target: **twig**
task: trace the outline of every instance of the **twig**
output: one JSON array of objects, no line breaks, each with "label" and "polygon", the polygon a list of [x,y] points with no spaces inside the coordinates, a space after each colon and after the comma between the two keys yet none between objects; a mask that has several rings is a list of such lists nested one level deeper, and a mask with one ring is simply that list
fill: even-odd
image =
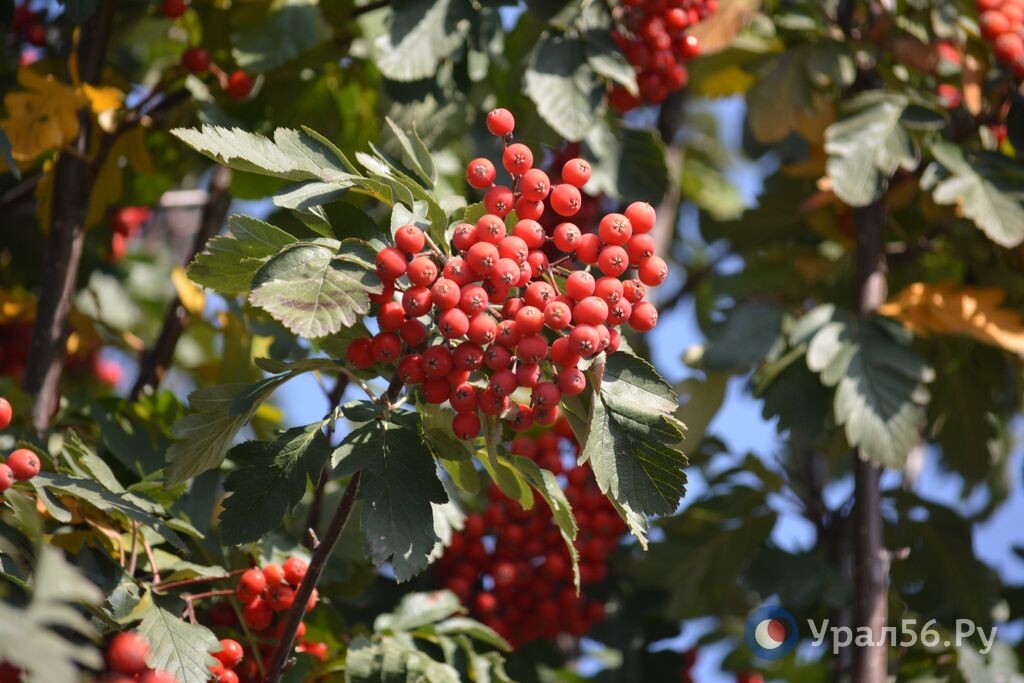
[{"label": "twig", "polygon": [[331,556],[350,517],[361,480],[361,471],[352,476],[322,541],[313,552],[306,574],[296,592],[293,602],[286,615],[283,629],[268,670],[267,683],[277,683],[281,680],[294,647],[297,631],[304,616],[307,604]]},{"label": "twig", "polygon": [[[322,469],[317,480],[315,491],[307,515],[305,527],[311,533],[309,548],[315,548],[314,539],[316,531],[319,527],[323,500],[326,486],[329,479],[330,469],[329,465],[325,465]],[[349,382],[349,375],[342,375],[338,379],[334,387],[327,396],[328,403],[332,414],[336,407],[340,402]],[[332,420],[328,427],[329,433],[333,433],[334,422]]]},{"label": "twig", "polygon": [[183,594],[182,597],[187,600],[193,601],[215,597],[221,597],[234,595],[235,591],[230,589],[223,589],[219,590],[214,590],[191,594]]},{"label": "twig", "polygon": [[158,582],[154,582],[152,586],[153,590],[160,591],[165,591],[180,587],[214,582],[227,579],[244,573],[248,569],[236,569],[221,575],[213,576],[202,576],[162,583]]},{"label": "twig", "polygon": [[126,569],[126,574],[130,577],[134,575],[137,565],[138,549],[139,523],[135,521],[132,521],[132,540],[130,550],[130,556],[128,565]]},{"label": "twig", "polygon": [[[161,331],[153,347],[142,354],[139,365],[139,373],[130,395],[132,400],[137,400],[146,390],[156,388],[173,359],[174,351],[182,334],[189,315],[178,296],[176,296],[167,309]],[[219,166],[214,169],[207,200],[186,264],[190,263],[203,248],[208,240],[218,232],[224,221],[231,202],[230,192],[231,172],[228,168]]]},{"label": "twig", "polygon": [[140,534],[141,539],[145,554],[149,563],[152,574],[152,584],[156,585],[160,584],[160,576],[151,547],[144,535]]}]

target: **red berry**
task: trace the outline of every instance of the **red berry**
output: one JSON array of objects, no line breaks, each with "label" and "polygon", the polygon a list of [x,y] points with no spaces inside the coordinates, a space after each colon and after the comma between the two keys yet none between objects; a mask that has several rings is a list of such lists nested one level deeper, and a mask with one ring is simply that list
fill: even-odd
[{"label": "red berry", "polygon": [[994,41],[994,49],[996,57],[1001,61],[1008,64],[1012,64],[1024,54],[1024,38],[1019,35],[1011,33],[1005,33],[996,37]]},{"label": "red berry", "polygon": [[292,586],[297,586],[301,583],[305,576],[308,568],[307,562],[301,558],[293,557],[285,561],[282,566],[284,573],[285,580]]},{"label": "red berry", "polygon": [[41,466],[39,458],[33,451],[26,449],[18,449],[11,453],[7,459],[7,464],[12,471],[16,480],[21,481],[26,481],[34,477],[40,472]]},{"label": "red berry", "polygon": [[371,340],[368,338],[358,338],[351,343],[346,351],[346,358],[348,362],[360,369],[367,369],[375,363],[371,347]]},{"label": "red berry", "polygon": [[477,407],[478,397],[477,391],[475,387],[467,383],[462,383],[452,389],[449,398],[452,407],[456,412],[463,413],[474,411]]},{"label": "red berry", "polygon": [[415,258],[408,264],[407,275],[410,281],[414,284],[426,287],[430,287],[437,278],[439,274],[439,270],[437,265],[429,256],[420,256]]},{"label": "red berry", "polygon": [[525,172],[522,177],[520,184],[520,190],[523,197],[529,201],[541,201],[545,199],[551,190],[550,180],[545,172],[539,169],[534,168]]},{"label": "red berry", "polygon": [[515,372],[517,382],[520,387],[526,387],[531,388],[536,386],[540,381],[541,373],[541,369],[540,365],[533,363],[522,362],[517,365]]},{"label": "red berry", "polygon": [[596,287],[596,280],[591,274],[585,271],[575,271],[569,275],[566,281],[565,288],[566,294],[576,300],[581,300],[594,294]]},{"label": "red berry", "polygon": [[247,625],[257,631],[263,630],[270,626],[273,619],[273,611],[268,602],[259,596],[245,605],[243,612],[243,617]]},{"label": "red berry", "polygon": [[530,249],[525,240],[514,235],[503,238],[498,245],[500,257],[511,259],[517,264],[521,265],[525,263]]},{"label": "red berry", "polygon": [[534,334],[522,338],[517,346],[516,356],[522,361],[531,364],[538,364],[546,358],[548,353],[548,346],[547,341],[542,335]]},{"label": "red berry", "polygon": [[452,354],[453,364],[456,369],[467,371],[474,371],[478,369],[482,366],[484,359],[484,353],[481,347],[471,342],[466,342],[459,345]]},{"label": "red berry", "polygon": [[289,609],[293,604],[295,597],[295,590],[289,586],[284,584],[279,584],[268,591],[267,602],[273,611],[283,611]]},{"label": "red berry", "polygon": [[602,299],[608,304],[612,304],[618,302],[622,298],[624,290],[623,283],[616,278],[606,276],[599,279],[596,283],[594,291],[594,295]]},{"label": "red berry", "polygon": [[639,332],[645,332],[653,329],[656,325],[658,318],[658,313],[655,307],[648,302],[644,301],[634,306],[629,319],[629,323],[632,328]]},{"label": "red berry", "polygon": [[518,404],[515,408],[514,413],[508,421],[511,428],[517,432],[522,432],[530,429],[533,425],[533,419],[532,410],[528,405]]},{"label": "red berry", "polygon": [[550,197],[551,207],[558,215],[567,217],[575,215],[579,211],[582,204],[582,199],[579,189],[567,183],[562,183],[551,190]]},{"label": "red berry", "polygon": [[244,652],[240,643],[232,639],[223,639],[220,641],[222,649],[218,652],[212,653],[215,658],[225,667],[229,669],[234,669],[242,660],[244,656]]},{"label": "red berry", "polygon": [[571,347],[574,352],[584,357],[588,357],[593,355],[599,351],[600,337],[595,326],[585,325],[577,325],[570,334],[569,338]]},{"label": "red berry", "polygon": [[529,249],[537,249],[543,246],[546,239],[546,234],[543,227],[535,220],[531,219],[525,219],[520,216],[520,220],[515,226],[513,230],[513,234],[524,242]]},{"label": "red berry", "polygon": [[401,340],[406,346],[414,348],[420,346],[427,340],[429,333],[425,325],[417,319],[411,319],[405,321],[400,328],[399,333]]},{"label": "red berry", "polygon": [[490,214],[486,214],[476,223],[476,234],[479,241],[486,242],[496,245],[500,243],[507,233],[506,225],[500,216]]},{"label": "red berry", "polygon": [[498,608],[498,602],[495,596],[491,593],[484,592],[477,595],[474,604],[475,609],[482,614],[493,614]]},{"label": "red berry", "polygon": [[497,247],[492,244],[484,242],[479,242],[470,247],[467,253],[466,259],[471,268],[477,275],[484,276],[488,275],[500,257]]},{"label": "red berry", "polygon": [[507,109],[501,108],[497,108],[488,113],[486,119],[487,128],[494,136],[503,137],[514,131],[515,121],[513,116]]},{"label": "red berry", "polygon": [[273,587],[282,583],[285,579],[283,570],[281,566],[276,564],[271,563],[263,566],[262,571],[266,580],[268,587]]},{"label": "red berry", "polygon": [[[138,683],[179,683],[176,677],[167,672],[158,670],[150,670],[142,673],[138,678]],[[227,683],[232,683],[230,678]]]},{"label": "red berry", "polygon": [[479,435],[481,426],[481,422],[479,416],[474,412],[457,413],[452,422],[452,431],[459,439],[472,439]]},{"label": "red berry", "polygon": [[247,98],[251,93],[254,83],[252,77],[244,71],[239,69],[233,72],[228,76],[226,90],[231,97],[235,99],[240,100]]},{"label": "red berry", "polygon": [[655,287],[664,282],[668,275],[668,267],[664,260],[657,256],[652,256],[644,262],[638,268],[638,277],[643,284],[650,286]]},{"label": "red berry", "polygon": [[415,254],[422,250],[425,245],[425,233],[417,226],[408,224],[399,227],[395,232],[394,238],[396,246],[403,251],[410,255]]},{"label": "red berry", "polygon": [[573,350],[571,342],[568,337],[561,337],[552,343],[550,355],[553,362],[562,367],[574,367],[580,362],[581,357],[577,352]]},{"label": "red berry", "polygon": [[1010,26],[1009,22],[1004,14],[998,11],[984,11],[979,18],[979,24],[982,35],[987,41],[994,41],[997,37],[1010,31]]},{"label": "red berry", "polygon": [[524,297],[526,304],[542,310],[556,295],[554,288],[548,283],[544,281],[537,281],[530,284],[526,289]]},{"label": "red berry", "polygon": [[638,279],[623,281],[623,295],[627,301],[633,304],[640,302],[646,296],[646,286]]},{"label": "red berry", "polygon": [[182,63],[188,71],[194,74],[202,74],[209,70],[211,62],[209,54],[206,50],[200,47],[193,47],[185,50],[182,56]]},{"label": "red berry", "polygon": [[627,207],[624,213],[629,220],[634,234],[649,232],[654,227],[656,220],[656,214],[655,210],[649,203],[643,202],[634,202]]},{"label": "red berry", "polygon": [[573,316],[574,322],[591,325],[598,325],[603,323],[607,320],[609,307],[603,299],[595,296],[590,296],[581,300],[575,307],[573,311]]},{"label": "red berry", "polygon": [[471,285],[462,289],[460,298],[459,307],[464,312],[469,315],[476,315],[486,311],[489,305],[489,298],[487,293],[484,288],[478,285]]},{"label": "red berry", "polygon": [[107,647],[106,656],[108,667],[115,672],[132,675],[141,673],[147,669],[146,661],[150,654],[150,649],[147,641],[140,633],[129,631],[116,634]]},{"label": "red berry", "polygon": [[578,260],[584,263],[593,265],[597,263],[600,251],[604,245],[599,236],[593,233],[583,233],[577,244],[575,252]]},{"label": "red berry", "polygon": [[559,301],[551,301],[545,307],[543,312],[545,324],[552,329],[558,331],[563,330],[570,325],[572,316],[572,310],[567,303]]},{"label": "red berry", "polygon": [[553,241],[555,245],[560,251],[567,252],[573,252],[580,238],[581,233],[578,227],[571,223],[562,223],[556,226],[553,235]]},{"label": "red berry", "polygon": [[418,354],[412,354],[403,357],[399,362],[396,369],[396,373],[403,382],[410,385],[418,384],[424,381],[426,377],[422,362],[422,356]]},{"label": "red berry", "polygon": [[447,379],[441,378],[432,378],[425,381],[421,386],[421,390],[425,400],[430,404],[439,405],[449,399],[451,388]]},{"label": "red berry", "polygon": [[631,315],[632,311],[632,303],[622,298],[621,300],[609,306],[608,322],[614,325],[621,325],[626,323]]},{"label": "red berry", "polygon": [[475,344],[483,346],[492,342],[495,338],[497,333],[498,323],[489,315],[485,313],[474,317],[469,323],[469,328],[467,332],[468,339]]},{"label": "red berry", "polygon": [[533,154],[529,147],[521,143],[514,143],[505,148],[503,155],[503,165],[508,172],[513,175],[521,175],[530,169],[533,164]]},{"label": "red berry", "polygon": [[615,277],[620,275],[625,272],[629,265],[629,260],[627,252],[622,247],[615,245],[604,247],[600,253],[598,259],[598,266],[604,274]]},{"label": "red berry", "polygon": [[218,674],[216,679],[216,683],[239,683],[240,680],[238,674],[234,671],[230,669],[226,669]]},{"label": "red berry", "polygon": [[378,324],[381,330],[387,332],[398,330],[405,320],[405,309],[402,303],[395,301],[390,301],[381,305],[377,316]]},{"label": "red berry", "polygon": [[[499,288],[493,291],[504,291],[506,296],[510,288],[517,285],[523,275],[519,265],[513,259],[507,258],[499,258],[489,275],[489,281]],[[497,299],[504,298],[498,295]]]},{"label": "red berry", "polygon": [[470,186],[476,189],[485,189],[490,187],[494,182],[496,175],[496,170],[492,162],[485,158],[476,158],[467,165],[466,174],[467,181]]},{"label": "red berry", "polygon": [[458,284],[449,279],[442,277],[434,282],[431,288],[432,302],[439,310],[447,310],[453,308],[458,305],[461,297],[461,290]]},{"label": "red berry", "polygon": [[496,372],[492,375],[489,387],[496,395],[500,397],[507,396],[515,391],[517,387],[516,375],[512,371],[506,370],[501,370]]},{"label": "red berry", "polygon": [[376,272],[383,279],[394,280],[406,273],[407,267],[407,262],[405,254],[399,249],[392,247],[386,247],[377,254],[375,260]]},{"label": "red berry", "polygon": [[583,159],[579,158],[573,158],[563,165],[561,175],[563,182],[567,183],[578,188],[582,188],[588,181],[591,178],[592,170],[590,163]]},{"label": "red berry", "polygon": [[475,226],[467,223],[462,223],[455,227],[452,238],[452,243],[459,251],[466,251],[474,244],[479,241],[477,229]]},{"label": "red berry", "polygon": [[397,359],[401,350],[401,341],[399,337],[392,332],[381,332],[374,336],[371,343],[371,352],[373,357],[376,362],[390,363]]},{"label": "red berry", "polygon": [[15,477],[12,469],[7,464],[0,464],[0,493],[12,487],[15,481]]},{"label": "red berry", "polygon": [[432,295],[431,290],[421,286],[410,286],[403,294],[401,305],[406,313],[411,317],[419,317],[429,312],[432,305]]},{"label": "red berry", "polygon": [[543,328],[545,322],[543,313],[538,308],[531,306],[524,306],[515,314],[515,322],[518,333],[522,336],[535,335],[539,333]]},{"label": "red berry", "polygon": [[493,345],[484,351],[484,362],[488,368],[495,371],[499,371],[507,368],[511,361],[512,356],[508,348],[497,345]]},{"label": "red berry", "polygon": [[446,346],[436,345],[425,350],[423,354],[422,362],[425,373],[428,378],[442,378],[451,372],[454,367],[453,359],[450,351]]},{"label": "red berry", "polygon": [[498,344],[510,349],[515,347],[518,343],[522,335],[517,323],[513,320],[503,320],[499,325],[497,340]]},{"label": "red berry", "polygon": [[161,11],[163,15],[169,18],[175,19],[183,15],[187,8],[187,4],[185,0],[162,0],[161,5]]},{"label": "red berry", "polygon": [[636,234],[632,236],[626,245],[626,248],[629,258],[631,264],[641,264],[654,255],[655,251],[655,242],[651,234]]},{"label": "red berry", "polygon": [[537,220],[542,216],[544,209],[544,205],[542,201],[530,201],[522,197],[516,201],[515,208],[516,215],[521,219]]},{"label": "red berry", "polygon": [[0,397],[0,429],[6,429],[11,424],[13,417],[13,409],[9,401],[5,398]]},{"label": "red berry", "polygon": [[489,213],[495,214],[502,217],[507,216],[513,208],[514,200],[514,195],[511,189],[502,185],[498,185],[488,190],[484,197],[484,204]]},{"label": "red berry", "polygon": [[633,230],[630,221],[624,215],[616,213],[612,213],[605,216],[600,222],[598,232],[599,236],[606,244],[619,245],[625,244],[633,234]]}]

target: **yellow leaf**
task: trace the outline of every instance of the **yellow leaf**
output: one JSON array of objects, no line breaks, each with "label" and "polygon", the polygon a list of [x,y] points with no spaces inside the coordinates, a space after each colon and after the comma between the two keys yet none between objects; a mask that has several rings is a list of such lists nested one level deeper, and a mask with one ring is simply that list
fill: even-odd
[{"label": "yellow leaf", "polygon": [[958,287],[952,283],[946,282],[937,284],[915,283],[906,288],[879,309],[879,313],[896,319],[917,335],[924,336],[932,333],[964,335],[986,344],[997,346],[1018,355],[1024,355],[1024,318],[1019,312],[1001,306],[1006,294],[999,288]]},{"label": "yellow leaf", "polygon": [[10,141],[14,158],[23,161],[31,160],[45,151],[62,148],[77,136],[79,129],[78,111],[87,104],[88,100],[80,90],[59,81],[53,75],[43,75],[25,67],[18,71],[17,80],[23,89],[9,93],[3,98],[8,117],[0,122]]},{"label": "yellow leaf", "polygon": [[710,98],[720,98],[745,93],[755,81],[755,77],[737,66],[731,65],[695,79],[691,85],[696,94]]},{"label": "yellow leaf", "polygon": [[19,288],[9,290],[0,288],[0,324],[22,323],[35,321],[36,313],[36,299],[32,294]]},{"label": "yellow leaf", "polygon": [[93,113],[98,115],[104,112],[120,109],[124,100],[124,93],[120,90],[111,86],[93,86],[85,83],[82,87],[85,96],[89,102]]},{"label": "yellow leaf", "polygon": [[188,279],[184,269],[180,266],[175,266],[171,272],[171,278],[179,299],[186,310],[193,315],[198,315],[203,312],[205,305],[205,294]]}]

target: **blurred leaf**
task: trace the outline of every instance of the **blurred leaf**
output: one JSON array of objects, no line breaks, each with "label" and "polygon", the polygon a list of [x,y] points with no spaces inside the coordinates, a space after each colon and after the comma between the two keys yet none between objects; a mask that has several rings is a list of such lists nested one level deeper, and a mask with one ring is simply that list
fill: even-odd
[{"label": "blurred leaf", "polygon": [[585,45],[582,41],[563,36],[546,35],[540,39],[532,55],[524,76],[525,92],[537,106],[537,111],[547,124],[566,140],[580,141],[597,121],[598,113],[604,102],[604,87],[587,61]]},{"label": "blurred leaf", "polygon": [[628,201],[645,201],[657,204],[668,190],[669,173],[665,157],[665,147],[659,137],[652,131],[619,126],[595,125],[585,136],[586,153],[594,160],[592,177],[586,186],[589,192],[602,193]]},{"label": "blurred leaf", "polygon": [[376,39],[374,46],[376,65],[387,78],[397,81],[408,82],[429,78],[435,75],[442,60],[447,57],[464,42],[461,32],[448,18],[450,0],[407,0],[393,7],[390,30]]},{"label": "blurred leaf", "polygon": [[702,358],[702,365],[708,369],[717,372],[746,370],[763,362],[766,355],[778,339],[782,321],[782,310],[773,305],[753,302],[740,305],[730,312],[724,324],[712,333]]},{"label": "blurred leaf", "polygon": [[266,12],[262,14],[258,23],[237,35],[233,41],[235,58],[239,66],[256,73],[268,72],[292,60],[327,40],[331,35],[331,31],[321,15],[318,0],[274,0]]},{"label": "blurred leaf", "polygon": [[622,86],[634,96],[638,95],[638,88],[636,80],[636,71],[620,50],[612,38],[610,32],[603,30],[592,30],[587,33],[586,42],[587,62],[596,73],[612,82]]}]

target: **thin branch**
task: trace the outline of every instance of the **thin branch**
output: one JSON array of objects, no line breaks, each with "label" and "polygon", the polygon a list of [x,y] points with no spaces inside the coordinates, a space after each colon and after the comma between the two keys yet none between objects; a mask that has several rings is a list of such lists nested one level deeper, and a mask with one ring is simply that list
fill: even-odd
[{"label": "thin branch", "polygon": [[[308,511],[305,528],[315,535],[315,531],[319,528],[323,499],[330,472],[330,465],[325,465],[322,469],[317,480],[313,498]],[[349,376],[343,375],[337,379],[336,384],[327,396],[329,408],[332,412],[340,402],[349,382]],[[313,537],[309,537],[309,547],[314,549]],[[333,434],[333,419],[328,429]]]},{"label": "thin branch", "polygon": [[281,680],[293,652],[298,629],[304,616],[307,604],[331,556],[350,517],[361,480],[361,473],[357,472],[351,478],[323,539],[313,552],[306,574],[296,592],[292,605],[287,613],[283,629],[268,670],[267,683],[277,683]]},{"label": "thin branch", "polygon": [[132,540],[130,548],[130,553],[128,565],[126,569],[126,574],[130,577],[134,575],[137,566],[138,550],[138,538],[140,533],[139,524],[137,521],[132,521]]},{"label": "thin branch", "polygon": [[244,573],[248,569],[233,570],[221,575],[213,576],[202,576],[162,583],[158,582],[154,582],[152,586],[153,590],[158,591],[164,591],[182,587],[225,580]]},{"label": "thin branch", "polygon": [[[153,347],[142,354],[139,365],[139,373],[130,395],[132,400],[137,400],[145,391],[156,388],[172,361],[174,352],[190,315],[176,295],[167,310],[161,331]],[[190,263],[203,248],[209,239],[218,233],[224,222],[231,200],[230,190],[231,170],[225,167],[219,166],[214,169],[207,200],[186,264]]]},{"label": "thin branch", "polygon": [[153,553],[152,548],[149,543],[145,538],[145,536],[140,533],[142,543],[152,574],[152,584],[156,585],[160,584],[160,576]]}]

